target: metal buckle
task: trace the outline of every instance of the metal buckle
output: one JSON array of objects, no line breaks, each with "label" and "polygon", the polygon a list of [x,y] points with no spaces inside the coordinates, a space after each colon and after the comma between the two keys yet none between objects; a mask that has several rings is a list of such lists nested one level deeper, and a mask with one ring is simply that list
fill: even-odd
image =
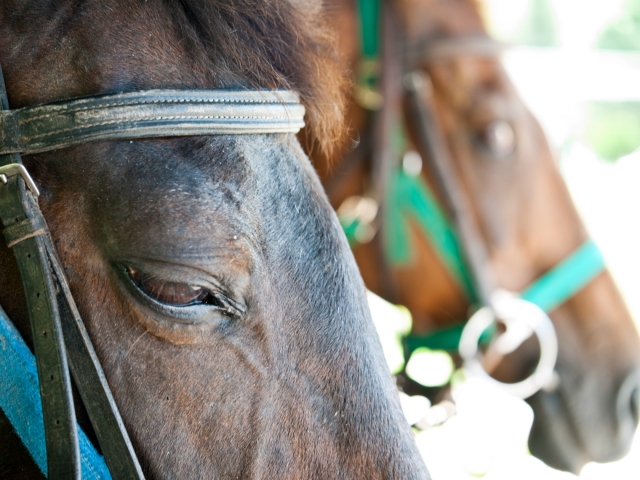
[{"label": "metal buckle", "polygon": [[35,183],[30,175],[24,166],[16,163],[13,163],[8,165],[0,167],[0,180],[4,184],[8,183],[8,178],[18,175],[22,177],[26,185],[37,198],[40,193]]}]

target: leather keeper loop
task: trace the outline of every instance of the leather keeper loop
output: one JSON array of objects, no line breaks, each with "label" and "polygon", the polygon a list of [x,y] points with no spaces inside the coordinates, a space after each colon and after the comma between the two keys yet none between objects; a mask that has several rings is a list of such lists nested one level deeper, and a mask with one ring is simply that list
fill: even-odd
[{"label": "leather keeper loop", "polygon": [[27,218],[20,222],[4,229],[4,236],[8,247],[11,248],[22,241],[32,237],[45,234],[47,231],[47,227],[44,219],[40,216],[33,218]]}]

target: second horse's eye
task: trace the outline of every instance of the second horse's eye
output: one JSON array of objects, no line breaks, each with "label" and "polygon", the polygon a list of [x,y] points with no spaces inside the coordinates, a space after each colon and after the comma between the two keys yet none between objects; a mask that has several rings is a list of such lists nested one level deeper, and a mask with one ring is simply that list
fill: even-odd
[{"label": "second horse's eye", "polygon": [[181,307],[190,306],[198,304],[208,304],[219,306],[219,303],[209,291],[202,287],[194,285],[174,282],[151,275],[130,267],[126,267],[126,271],[133,282],[144,294],[161,303],[172,306]]},{"label": "second horse's eye", "polygon": [[516,135],[512,126],[509,122],[501,120],[496,120],[489,123],[477,133],[477,139],[484,149],[488,153],[495,158],[502,159],[509,157],[516,150]]}]

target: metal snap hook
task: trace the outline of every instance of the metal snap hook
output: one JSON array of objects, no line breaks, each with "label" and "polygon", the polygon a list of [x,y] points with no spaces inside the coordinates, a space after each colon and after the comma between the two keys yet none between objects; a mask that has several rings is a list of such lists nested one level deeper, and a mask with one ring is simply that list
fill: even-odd
[{"label": "metal snap hook", "polygon": [[[514,396],[525,399],[531,396],[541,389],[545,389],[558,380],[554,371],[558,352],[558,342],[553,324],[548,316],[540,307],[509,292],[497,291],[492,297],[492,305],[481,308],[468,321],[462,333],[459,345],[459,352],[464,361],[464,368],[472,375],[483,379],[498,386]],[[533,334],[537,335],[540,346],[540,357],[535,372],[526,379],[516,383],[503,383],[490,376],[483,367],[478,356],[478,342],[483,332],[493,325],[497,318],[506,325],[507,330],[496,339],[494,345],[499,354],[506,355],[514,351]]]}]

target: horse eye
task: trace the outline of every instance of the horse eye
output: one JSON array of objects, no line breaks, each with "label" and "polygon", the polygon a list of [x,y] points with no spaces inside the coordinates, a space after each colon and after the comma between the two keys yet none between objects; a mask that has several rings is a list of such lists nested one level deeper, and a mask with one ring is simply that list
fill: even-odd
[{"label": "horse eye", "polygon": [[499,159],[503,159],[509,156],[515,151],[516,145],[516,137],[515,132],[512,126],[509,122],[502,120],[496,120],[489,123],[481,130],[477,134],[477,140],[488,153]]},{"label": "horse eye", "polygon": [[216,296],[204,288],[200,286],[174,282],[152,275],[130,267],[126,267],[126,270],[133,283],[147,296],[163,304],[175,307],[186,307],[201,304],[208,305],[212,305],[226,310],[227,306]]}]

